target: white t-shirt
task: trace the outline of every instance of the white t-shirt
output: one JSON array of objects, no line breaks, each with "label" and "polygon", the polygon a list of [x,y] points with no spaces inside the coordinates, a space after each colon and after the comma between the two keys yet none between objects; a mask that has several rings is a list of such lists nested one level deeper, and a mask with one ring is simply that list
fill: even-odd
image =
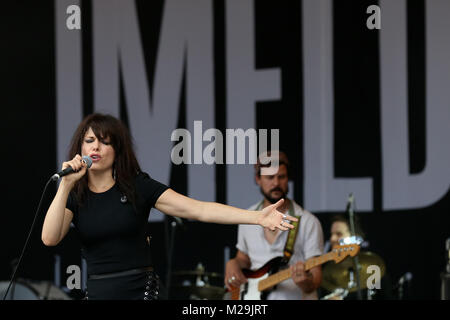
[{"label": "white t-shirt", "polygon": [[[258,225],[241,225],[238,226],[238,241],[236,245],[237,249],[246,254],[250,257],[251,265],[251,270],[256,270],[265,265],[267,262],[276,257],[282,257],[287,238],[289,231],[281,231],[271,245],[266,239],[264,233],[264,228]],[[311,257],[323,255],[323,231],[319,220],[314,215],[307,211],[302,209],[299,205],[290,199],[294,206],[294,211],[296,216],[301,216],[299,229],[293,250],[293,254],[289,261],[289,265],[292,265],[299,261],[305,261]],[[290,277],[277,285],[276,290],[274,290],[268,295],[267,299],[272,300],[281,300],[318,299],[317,292],[315,291],[305,295]],[[255,210],[260,203],[256,203],[248,209]],[[290,214],[287,210],[286,214]]]}]

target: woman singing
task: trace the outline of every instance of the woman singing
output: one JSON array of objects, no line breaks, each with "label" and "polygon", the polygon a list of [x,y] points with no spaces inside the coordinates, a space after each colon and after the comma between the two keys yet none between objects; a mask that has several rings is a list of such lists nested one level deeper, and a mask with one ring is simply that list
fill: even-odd
[{"label": "woman singing", "polygon": [[[121,121],[109,115],[91,114],[82,121],[74,134],[69,151],[69,161],[62,163],[62,169],[72,167],[75,173],[63,177],[60,183],[56,194],[46,214],[42,231],[42,240],[46,246],[55,246],[65,237],[72,221],[79,234],[82,246],[82,255],[86,259],[88,275],[86,299],[141,299],[149,300],[156,299],[158,294],[158,278],[151,266],[149,244],[146,240],[146,228],[149,214],[152,207],[168,215],[205,222],[225,224],[257,224],[270,229],[288,230],[293,227],[288,221],[296,221],[296,218],[284,215],[277,210],[283,199],[261,211],[249,211],[213,202],[199,201],[182,195],[150,177],[147,173],[142,172],[132,147],[132,139],[127,129]],[[92,158],[92,165],[88,171],[81,155]]]}]

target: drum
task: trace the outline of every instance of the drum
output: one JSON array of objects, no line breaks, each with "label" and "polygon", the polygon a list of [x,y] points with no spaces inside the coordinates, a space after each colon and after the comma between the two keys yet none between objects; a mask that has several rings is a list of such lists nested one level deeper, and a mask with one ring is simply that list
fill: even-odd
[{"label": "drum", "polygon": [[[31,287],[21,281],[17,281],[12,284],[9,290],[7,295],[6,300],[39,300],[37,291],[36,291]],[[9,281],[0,282],[0,294],[2,300],[9,285]]]},{"label": "drum", "polygon": [[[21,279],[17,279],[11,286],[9,290],[7,295],[6,300],[71,300],[71,298],[60,289],[48,281],[33,281]],[[2,300],[9,285],[9,281],[2,281],[0,284],[0,296]]]},{"label": "drum", "polygon": [[174,272],[172,279],[172,284],[170,288],[170,299],[177,300],[222,300],[226,290],[223,285],[223,276],[219,274],[211,272],[205,272],[202,270],[196,270],[192,271],[184,271]]}]

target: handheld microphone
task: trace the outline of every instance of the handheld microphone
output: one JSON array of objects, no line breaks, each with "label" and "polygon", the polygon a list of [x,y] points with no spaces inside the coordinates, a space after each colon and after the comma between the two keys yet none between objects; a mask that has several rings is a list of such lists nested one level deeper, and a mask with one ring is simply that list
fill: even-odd
[{"label": "handheld microphone", "polygon": [[[69,166],[63,170],[53,175],[51,179],[54,181],[55,181],[61,178],[62,177],[75,172],[71,166]],[[87,166],[87,168],[90,168],[92,164],[92,158],[88,156],[83,156],[81,161],[85,163]]]}]

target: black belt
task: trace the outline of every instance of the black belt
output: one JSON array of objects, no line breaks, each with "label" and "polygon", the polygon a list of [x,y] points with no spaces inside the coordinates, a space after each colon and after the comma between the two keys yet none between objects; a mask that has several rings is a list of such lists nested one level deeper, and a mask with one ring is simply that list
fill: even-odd
[{"label": "black belt", "polygon": [[93,280],[111,278],[123,276],[132,275],[146,272],[150,271],[154,271],[152,267],[145,267],[141,268],[131,269],[127,270],[118,272],[108,273],[103,274],[89,275],[89,280]]}]

